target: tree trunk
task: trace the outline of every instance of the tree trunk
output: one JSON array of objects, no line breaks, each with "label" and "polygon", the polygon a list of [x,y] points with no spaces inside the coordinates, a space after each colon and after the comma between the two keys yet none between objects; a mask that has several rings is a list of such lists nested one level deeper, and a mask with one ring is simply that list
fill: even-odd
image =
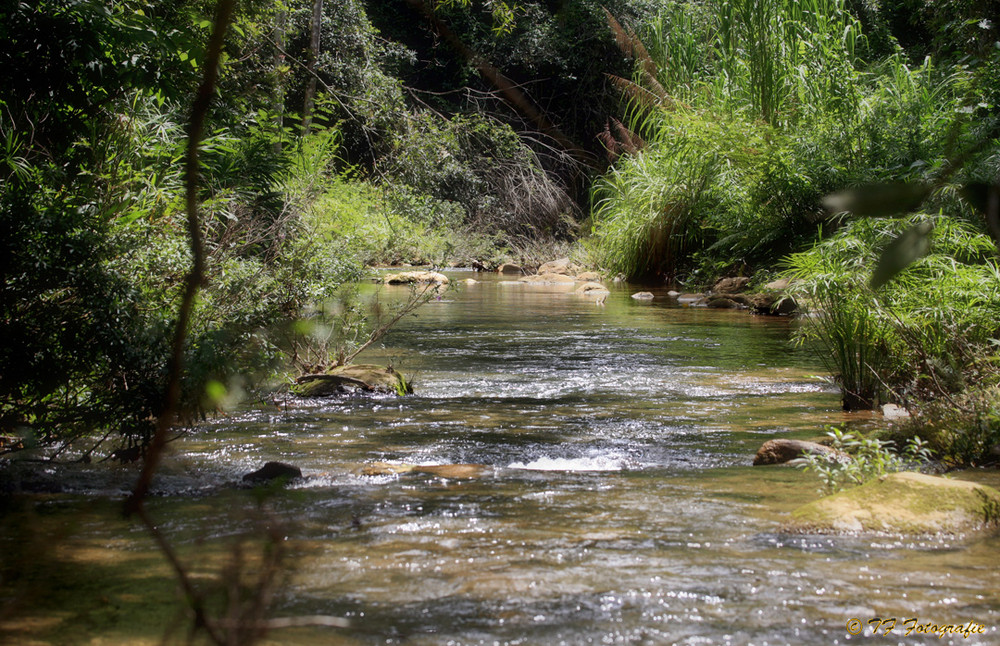
[{"label": "tree trunk", "polygon": [[303,135],[308,135],[310,131],[317,84],[316,71],[316,65],[320,51],[320,39],[322,26],[323,6],[323,0],[313,0],[313,10],[311,24],[311,38],[307,68],[309,76],[305,92],[302,119]]}]

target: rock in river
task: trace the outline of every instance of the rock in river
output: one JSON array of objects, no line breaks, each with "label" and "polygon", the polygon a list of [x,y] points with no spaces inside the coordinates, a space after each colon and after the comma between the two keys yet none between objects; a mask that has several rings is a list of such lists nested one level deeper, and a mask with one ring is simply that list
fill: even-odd
[{"label": "rock in river", "polygon": [[910,534],[962,533],[997,526],[1000,521],[1000,492],[990,487],[970,482],[911,472],[903,472],[886,475],[863,485],[823,498],[793,511],[792,529],[803,531],[830,532],[860,532],[865,531]]},{"label": "rock in river", "polygon": [[514,264],[510,263],[506,263],[498,266],[497,272],[501,274],[513,274],[522,275],[526,273],[524,269],[519,265]]},{"label": "rock in river", "polygon": [[596,296],[603,293],[609,293],[609,290],[602,284],[595,282],[587,282],[576,288],[575,293],[590,296]]},{"label": "rock in river", "polygon": [[568,257],[558,259],[544,263],[538,269],[538,275],[549,274],[575,275],[579,269],[576,265],[572,263]]},{"label": "rock in river", "polygon": [[423,283],[441,285],[445,285],[449,283],[449,279],[441,273],[429,271],[408,271],[388,275],[383,278],[383,283],[392,285],[401,284]]},{"label": "rock in river", "polygon": [[844,454],[830,447],[813,442],[781,438],[766,441],[760,448],[756,454],[753,461],[754,466],[764,465],[783,464],[807,454],[812,454],[838,456],[843,456]]},{"label": "rock in river", "polygon": [[325,373],[300,376],[291,388],[293,394],[302,397],[324,397],[359,390],[370,392],[404,394],[412,392],[412,388],[400,374],[391,368],[368,364],[360,364],[335,367]]},{"label": "rock in river", "polygon": [[242,479],[244,483],[253,484],[261,484],[280,479],[290,480],[302,478],[301,470],[297,467],[280,462],[272,461],[266,463],[263,467],[251,473],[245,475]]}]

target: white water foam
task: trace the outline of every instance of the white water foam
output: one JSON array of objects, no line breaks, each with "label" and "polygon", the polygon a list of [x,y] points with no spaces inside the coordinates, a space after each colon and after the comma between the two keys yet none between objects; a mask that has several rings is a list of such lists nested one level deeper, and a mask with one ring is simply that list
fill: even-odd
[{"label": "white water foam", "polygon": [[560,458],[542,457],[526,463],[522,462],[511,463],[508,468],[512,469],[548,471],[588,472],[593,471],[619,471],[627,468],[627,460],[618,456],[606,456],[600,455],[592,457],[572,458]]}]

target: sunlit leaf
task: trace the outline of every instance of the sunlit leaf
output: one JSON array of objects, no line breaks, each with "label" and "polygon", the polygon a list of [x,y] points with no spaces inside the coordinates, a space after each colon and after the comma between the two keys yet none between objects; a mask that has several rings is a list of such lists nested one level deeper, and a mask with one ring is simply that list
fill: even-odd
[{"label": "sunlit leaf", "polygon": [[212,405],[218,405],[225,400],[228,393],[228,390],[224,384],[216,380],[208,380],[205,385],[205,397]]},{"label": "sunlit leaf", "polygon": [[928,252],[930,245],[929,237],[934,227],[933,222],[925,220],[918,223],[905,231],[885,248],[871,278],[870,285],[873,289],[877,289],[889,282],[897,275],[916,260]]},{"label": "sunlit leaf", "polygon": [[910,212],[917,209],[930,193],[931,186],[925,183],[909,182],[893,182],[867,185],[853,189],[830,194],[823,199],[824,206],[832,213],[850,212],[856,215],[878,217]]}]

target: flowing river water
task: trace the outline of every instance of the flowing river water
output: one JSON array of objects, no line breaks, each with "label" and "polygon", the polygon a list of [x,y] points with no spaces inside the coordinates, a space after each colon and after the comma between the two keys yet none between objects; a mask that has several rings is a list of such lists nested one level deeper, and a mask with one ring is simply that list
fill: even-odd
[{"label": "flowing river water", "polygon": [[[652,302],[638,302],[617,286],[604,306],[556,287],[513,285],[509,279],[476,276],[481,283],[452,289],[405,320],[367,360],[392,363],[414,383],[416,395],[264,404],[210,420],[175,442],[148,507],[201,585],[237,576],[226,568],[239,538],[267,525],[289,540],[272,616],[347,618],[351,627],[294,627],[271,632],[274,644],[1000,644],[1000,539],[995,535],[961,537],[825,536],[795,534],[783,528],[793,508],[818,497],[816,477],[788,467],[750,467],[754,451],[771,437],[815,438],[826,424],[859,422],[840,411],[838,397],[809,353],[790,346],[795,321],[675,305],[660,292]],[[183,642],[186,621],[170,571],[143,528],[120,517],[120,500],[135,478],[135,468],[92,465],[58,476],[63,492],[30,495],[4,508],[0,547],[6,556],[0,639],[16,643],[160,643],[165,634]],[[269,459],[299,465],[308,478],[285,490],[254,492],[231,485]],[[964,637],[905,634],[910,617],[916,625],[979,623],[987,632]],[[889,636],[848,633],[847,621],[897,617]],[[377,463],[420,465],[424,468],[401,474],[363,475]],[[995,472],[957,474],[997,486]],[[252,570],[257,543],[250,539],[244,569]],[[451,464],[483,465],[449,472]]]}]

